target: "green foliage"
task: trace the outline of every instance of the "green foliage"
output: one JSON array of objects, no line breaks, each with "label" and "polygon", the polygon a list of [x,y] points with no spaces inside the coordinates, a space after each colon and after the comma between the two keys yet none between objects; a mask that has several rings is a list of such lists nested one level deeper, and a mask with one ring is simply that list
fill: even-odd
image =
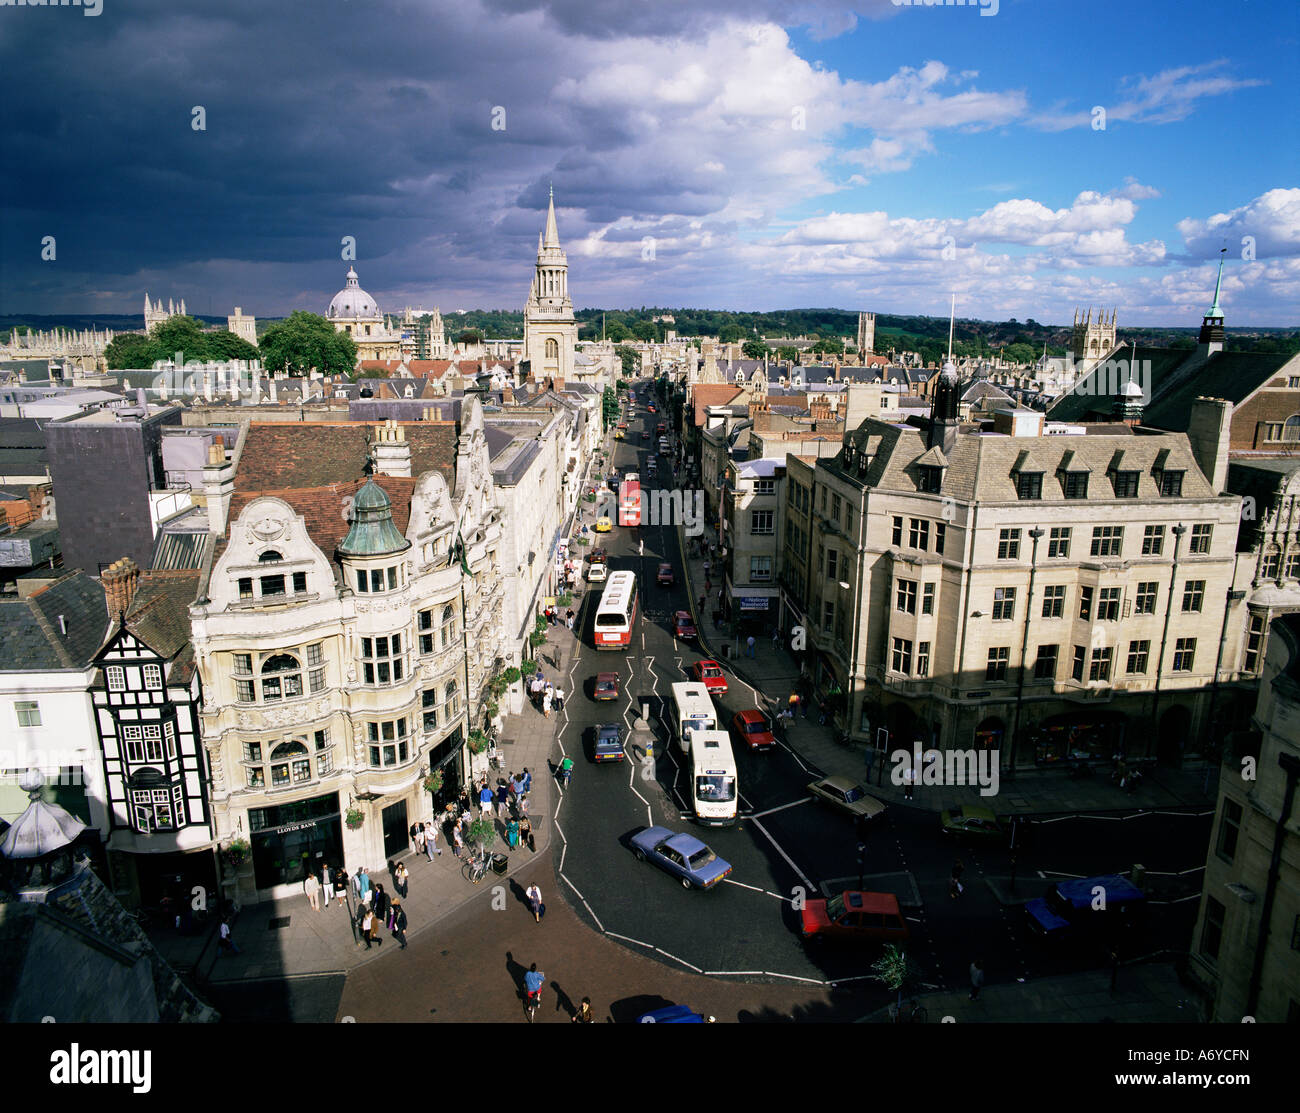
[{"label": "green foliage", "polygon": [[776,351],[777,357],[782,360],[793,361],[797,360],[798,356],[798,350],[792,346],[781,346]]},{"label": "green foliage", "polygon": [[537,661],[532,659],[528,659],[521,662],[520,671],[524,676],[530,676],[536,673],[539,666]]},{"label": "green foliage", "polygon": [[357,345],[346,333],[339,331],[324,317],[303,311],[294,311],[289,318],[268,327],[261,341],[263,367],[272,372],[287,370],[290,375],[306,375],[313,369],[332,375],[354,375],[357,359]]},{"label": "green foliage", "polygon": [[534,648],[539,648],[546,643],[547,634],[543,632],[535,631],[529,635],[529,639],[530,645]]},{"label": "green foliage", "polygon": [[435,794],[442,789],[444,781],[444,774],[442,770],[435,770],[426,776],[422,782],[424,789],[428,792]]},{"label": "green foliage", "polygon": [[585,501],[589,503],[595,503],[597,496],[592,493],[587,493],[584,497]]},{"label": "green foliage", "polygon": [[465,328],[455,335],[454,343],[464,346],[482,343],[484,335],[479,329],[473,328]]},{"label": "green foliage", "polygon": [[355,807],[349,807],[345,814],[345,824],[351,830],[357,830],[364,824],[364,813],[359,809]]},{"label": "green foliage", "polygon": [[761,360],[768,357],[770,353],[770,349],[763,341],[755,339],[746,340],[742,348],[742,353],[745,358],[755,360]]},{"label": "green foliage", "polygon": [[112,370],[151,367],[158,361],[179,359],[181,365],[190,361],[251,360],[259,358],[259,349],[226,330],[205,332],[201,322],[192,317],[176,315],[156,325],[147,336],[124,334],[116,336],[104,352],[107,365]]},{"label": "green foliage", "polygon": [[640,366],[640,356],[633,348],[625,346],[619,346],[615,350],[621,361],[623,377],[630,378],[635,376]]},{"label": "green foliage", "polygon": [[605,428],[608,428],[611,422],[617,421],[620,411],[620,405],[616,391],[611,387],[605,387],[602,398],[602,411]]},{"label": "green foliage", "polygon": [[844,350],[843,342],[837,338],[823,338],[813,345],[812,352],[822,355],[842,355]]},{"label": "green foliage", "polygon": [[496,826],[492,820],[484,817],[480,817],[471,823],[468,832],[468,841],[471,846],[479,846],[485,852],[493,846],[497,838]]},{"label": "green foliage", "polygon": [[521,679],[522,673],[519,667],[509,666],[502,674],[502,678],[508,686],[517,682]]},{"label": "green foliage", "polygon": [[467,742],[468,746],[472,753],[477,754],[483,753],[488,748],[488,739],[485,732],[477,727],[469,731]]},{"label": "green foliage", "polygon": [[921,970],[908,956],[904,947],[896,944],[888,944],[880,958],[872,965],[873,977],[901,997],[906,988],[917,983],[921,975]]},{"label": "green foliage", "polygon": [[569,607],[573,602],[573,597],[572,593],[565,591],[557,597],[557,606],[564,607]]}]

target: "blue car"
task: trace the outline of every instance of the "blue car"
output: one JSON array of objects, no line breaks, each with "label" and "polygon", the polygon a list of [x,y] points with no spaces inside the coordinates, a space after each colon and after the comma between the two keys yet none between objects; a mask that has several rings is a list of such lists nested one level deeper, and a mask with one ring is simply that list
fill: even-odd
[{"label": "blue car", "polygon": [[675,833],[666,828],[655,826],[640,832],[630,840],[633,854],[639,860],[649,860],[679,879],[684,888],[708,889],[719,882],[732,871],[731,865],[718,857],[703,842],[688,833]]},{"label": "blue car", "polygon": [[[1081,930],[1097,930],[1127,919],[1146,902],[1146,895],[1129,880],[1116,874],[1082,879],[1063,880],[1052,885],[1046,896],[1028,901],[1025,906],[1028,925],[1032,932],[1044,938],[1055,939],[1069,936]],[[1105,900],[1105,913],[1094,909],[1103,895]]]},{"label": "blue car", "polygon": [[598,763],[607,762],[622,762],[625,756],[623,745],[621,724],[613,723],[598,725],[595,730],[593,760]]},{"label": "blue car", "polygon": [[678,1005],[663,1008],[646,1013],[638,1017],[638,1023],[713,1023],[716,1018],[695,1012],[687,1006]]}]

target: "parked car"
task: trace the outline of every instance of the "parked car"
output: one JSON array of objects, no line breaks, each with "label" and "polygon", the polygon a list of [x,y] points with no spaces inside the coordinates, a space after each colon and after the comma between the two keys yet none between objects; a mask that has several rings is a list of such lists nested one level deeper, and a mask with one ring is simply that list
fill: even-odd
[{"label": "parked car", "polygon": [[689,611],[677,611],[674,618],[674,635],[680,639],[693,639],[697,637],[697,631]]},{"label": "parked car", "polygon": [[603,515],[596,520],[594,529],[598,533],[605,533],[612,531],[612,522],[609,516]]},{"label": "parked car", "polygon": [[627,438],[625,438],[625,434],[622,428],[619,428],[615,434],[615,439],[623,440]]},{"label": "parked car", "polygon": [[589,561],[586,570],[586,578],[589,583],[598,583],[607,581],[607,566],[603,563]]},{"label": "parked car", "polygon": [[649,440],[651,436],[650,430],[643,430],[641,434],[641,440]]},{"label": "parked car", "polygon": [[614,672],[603,672],[596,675],[593,690],[593,698],[597,700],[614,700],[618,698],[620,690],[619,675]]},{"label": "parked car", "polygon": [[669,562],[663,562],[659,564],[656,578],[659,585],[664,586],[672,586],[675,582],[673,567]]},{"label": "parked car", "polygon": [[667,428],[666,423],[662,422],[657,423],[656,432],[662,434],[666,433]]},{"label": "parked car", "polygon": [[607,564],[608,560],[608,550],[602,546],[598,546],[592,548],[588,556],[588,561],[593,564]]},{"label": "parked car", "polygon": [[640,861],[650,861],[678,879],[685,888],[707,889],[718,883],[732,871],[731,865],[719,857],[706,845],[689,833],[675,833],[664,827],[654,826],[641,831],[630,839],[633,855]]},{"label": "parked car", "polygon": [[593,761],[597,763],[614,762],[622,762],[625,757],[623,746],[622,727],[619,723],[598,724],[594,731]]},{"label": "parked car", "polygon": [[801,911],[801,933],[805,939],[877,940],[891,942],[905,942],[910,934],[907,926],[895,894],[858,891],[847,891],[827,900],[808,899]]},{"label": "parked car", "polygon": [[694,680],[704,685],[711,695],[726,694],[728,690],[728,684],[720,665],[715,660],[702,660],[695,663],[692,667],[692,674]]},{"label": "parked car", "polygon": [[941,812],[942,829],[944,834],[952,837],[977,839],[983,841],[1003,841],[1005,834],[992,810],[978,806],[963,805],[952,809],[946,809]]},{"label": "parked car", "polygon": [[810,784],[806,787],[816,800],[826,803],[852,817],[870,820],[880,817],[885,812],[885,806],[882,802],[867,794],[864,788],[848,777],[840,776],[830,776]]},{"label": "parked car", "polygon": [[637,1023],[715,1023],[716,1017],[698,1013],[683,1005],[673,1005],[649,1012],[643,1014],[637,1018]]},{"label": "parked car", "polygon": [[1048,940],[1054,940],[1083,935],[1103,937],[1128,923],[1138,910],[1145,906],[1146,894],[1126,878],[1118,875],[1107,875],[1088,878],[1057,881],[1049,888],[1044,898],[1032,899],[1025,904],[1026,919],[1031,932]]},{"label": "parked car", "polygon": [[775,746],[776,740],[770,723],[765,715],[757,709],[746,709],[737,713],[732,719],[732,731],[738,743],[752,750],[768,750]]}]

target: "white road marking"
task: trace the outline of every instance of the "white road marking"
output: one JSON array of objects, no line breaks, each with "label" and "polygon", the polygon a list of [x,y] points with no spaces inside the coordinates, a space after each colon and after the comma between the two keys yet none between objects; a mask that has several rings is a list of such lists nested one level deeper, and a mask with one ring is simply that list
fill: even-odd
[{"label": "white road marking", "polygon": [[730,884],[748,890],[765,894],[781,901],[791,901],[792,899],[765,889],[736,881],[728,877],[722,879],[724,883]]},{"label": "white road marking", "polygon": [[815,888],[811,881],[756,818],[751,824],[763,834],[809,890]]},{"label": "white road marking", "polygon": [[647,949],[656,949],[651,944],[610,931],[604,933],[612,938],[618,939],[641,946]]},{"label": "white road marking", "polygon": [[805,798],[761,812],[753,814],[748,818],[756,819],[795,807],[811,803],[810,798],[806,797]]},{"label": "white road marking", "polygon": [[660,954],[677,962],[698,974],[706,973],[702,969],[656,946],[652,948],[656,953]]}]

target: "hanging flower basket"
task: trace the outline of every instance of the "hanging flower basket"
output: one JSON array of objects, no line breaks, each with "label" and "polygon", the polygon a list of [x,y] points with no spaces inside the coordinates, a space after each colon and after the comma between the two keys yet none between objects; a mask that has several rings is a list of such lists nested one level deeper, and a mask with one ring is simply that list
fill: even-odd
[{"label": "hanging flower basket", "polygon": [[244,838],[235,838],[222,851],[222,855],[227,864],[235,869],[248,859],[250,850],[250,845]]},{"label": "hanging flower basket", "polygon": [[364,822],[364,814],[359,808],[350,807],[345,814],[345,823],[349,830],[357,830],[361,828]]},{"label": "hanging flower basket", "polygon": [[520,679],[522,674],[520,668],[512,666],[503,671],[502,678],[508,686],[517,683]]},{"label": "hanging flower basket", "polygon": [[539,665],[535,659],[529,659],[522,662],[520,668],[521,675],[530,676],[537,672]]},{"label": "hanging flower basket", "polygon": [[468,741],[468,746],[472,753],[477,754],[481,754],[487,749],[488,741],[486,734],[481,730],[476,728],[469,732]]},{"label": "hanging flower basket", "polygon": [[431,794],[435,794],[442,790],[444,779],[444,775],[442,770],[435,770],[426,776],[422,783],[425,790]]}]

